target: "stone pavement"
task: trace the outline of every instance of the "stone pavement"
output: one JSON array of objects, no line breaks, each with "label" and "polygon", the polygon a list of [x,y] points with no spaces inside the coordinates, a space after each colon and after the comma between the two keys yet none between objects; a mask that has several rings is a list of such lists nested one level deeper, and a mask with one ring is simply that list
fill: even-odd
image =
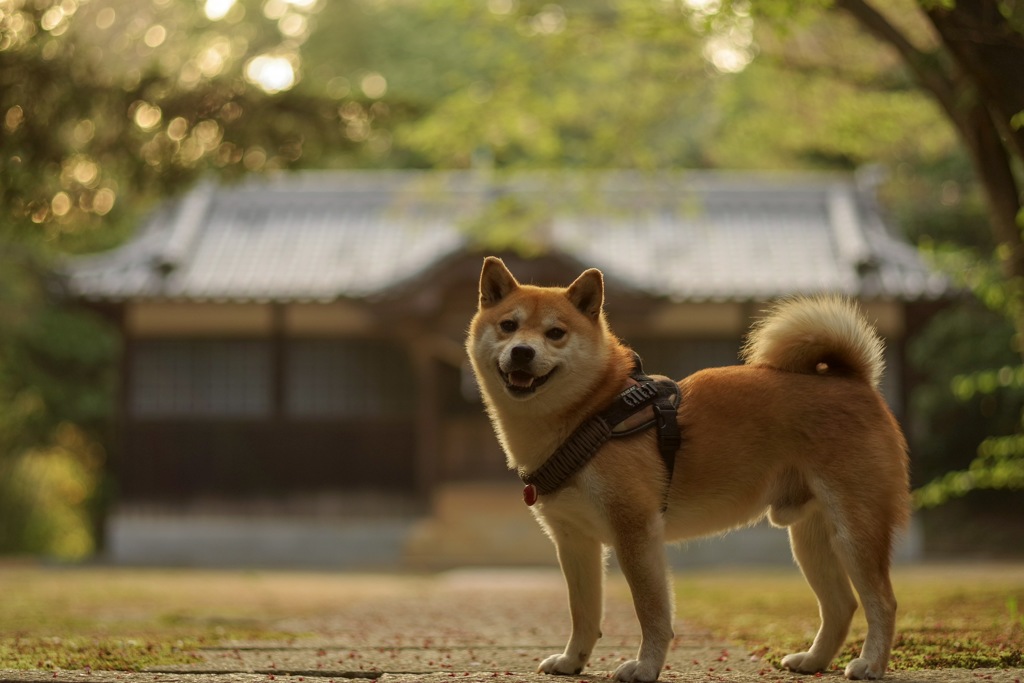
[{"label": "stone pavement", "polygon": [[[457,680],[473,683],[580,681],[605,681],[618,664],[634,655],[639,641],[639,630],[622,578],[610,578],[603,636],[586,673],[560,680],[534,673],[540,659],[562,649],[569,628],[564,586],[557,570],[467,570],[451,572],[429,582],[382,582],[381,590],[367,590],[331,617],[296,618],[274,624],[275,629],[296,635],[280,642],[237,642],[198,651],[197,663],[136,673],[101,671],[0,671],[0,682],[87,681],[94,683],[263,683],[274,680],[344,683],[375,680],[381,683],[441,683]],[[693,630],[677,617],[677,634],[661,681],[808,681],[814,678],[778,671],[746,651]],[[889,673],[886,680],[907,682],[972,683],[983,681],[1022,683],[1024,670],[951,670]],[[820,676],[838,682],[843,680],[839,670]]]}]

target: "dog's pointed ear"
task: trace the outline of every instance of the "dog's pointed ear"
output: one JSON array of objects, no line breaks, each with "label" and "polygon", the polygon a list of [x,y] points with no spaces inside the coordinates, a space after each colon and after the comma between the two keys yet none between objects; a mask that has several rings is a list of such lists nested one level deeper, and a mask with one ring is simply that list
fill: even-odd
[{"label": "dog's pointed ear", "polygon": [[484,259],[479,286],[479,308],[485,308],[495,305],[513,291],[518,288],[519,284],[500,258],[489,256]]},{"label": "dog's pointed ear", "polygon": [[602,310],[604,298],[604,283],[601,271],[592,268],[585,271],[566,289],[566,296],[575,307],[588,317],[595,320],[599,318]]}]

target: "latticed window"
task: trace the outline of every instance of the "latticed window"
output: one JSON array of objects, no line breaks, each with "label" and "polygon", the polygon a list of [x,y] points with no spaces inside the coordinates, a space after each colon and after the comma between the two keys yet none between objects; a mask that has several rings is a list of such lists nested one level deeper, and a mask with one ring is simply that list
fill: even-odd
[{"label": "latticed window", "polygon": [[137,418],[263,418],[275,414],[275,377],[282,377],[283,416],[301,418],[378,417],[404,417],[410,414],[415,403],[415,376],[403,349],[382,340],[306,339],[285,341],[281,371],[274,369],[275,354],[272,340],[165,339],[139,341],[134,345],[131,360],[129,411]]},{"label": "latticed window", "polygon": [[344,340],[310,339],[288,341],[286,356],[285,414],[298,417],[360,417],[409,415],[416,400],[412,369],[403,350],[392,344],[379,340]]},{"label": "latticed window", "polygon": [[272,356],[270,342],[263,340],[140,340],[132,347],[129,406],[132,414],[139,417],[256,417],[269,415],[272,410]]}]

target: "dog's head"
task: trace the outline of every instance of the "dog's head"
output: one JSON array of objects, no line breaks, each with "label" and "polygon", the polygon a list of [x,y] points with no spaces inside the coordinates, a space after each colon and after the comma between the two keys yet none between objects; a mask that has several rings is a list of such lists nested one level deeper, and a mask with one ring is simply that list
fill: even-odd
[{"label": "dog's head", "polygon": [[607,330],[603,315],[604,287],[602,274],[596,268],[585,271],[568,288],[521,285],[498,257],[488,257],[484,262],[480,280],[478,310],[471,324],[467,347],[478,381],[484,393],[494,400],[504,396],[520,402],[544,395],[570,400],[576,392],[584,391],[603,368],[608,357]]}]

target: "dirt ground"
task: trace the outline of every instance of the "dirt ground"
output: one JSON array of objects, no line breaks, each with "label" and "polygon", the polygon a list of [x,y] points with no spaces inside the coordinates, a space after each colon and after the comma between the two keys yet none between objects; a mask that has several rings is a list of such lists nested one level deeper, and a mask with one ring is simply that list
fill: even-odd
[{"label": "dirt ground", "polygon": [[[250,610],[235,617],[261,613],[284,615],[273,622],[274,630],[287,636],[273,641],[232,641],[197,650],[195,663],[135,673],[112,671],[26,671],[0,670],[0,683],[56,681],[127,682],[245,683],[284,679],[319,683],[366,680],[383,683],[440,682],[454,679],[477,683],[501,681],[552,681],[534,672],[540,659],[562,649],[568,625],[564,586],[557,570],[463,570],[425,578],[386,575],[354,577],[344,582],[345,591],[325,590],[325,579],[300,574],[290,578],[288,591],[270,580],[248,597]],[[738,646],[716,640],[677,619],[677,635],[661,681],[806,681],[812,678],[779,671]],[[620,578],[612,578],[607,600],[604,635],[585,674],[568,678],[575,681],[606,681],[619,662],[631,657],[639,644],[638,625]],[[1024,669],[943,670],[889,672],[886,680],[955,683],[986,681],[1022,683]],[[68,610],[102,610],[102,589],[81,588],[81,602]],[[180,577],[177,590],[203,595],[203,575]],[[150,598],[140,587],[127,586],[124,590],[135,591],[137,609],[144,611]],[[840,669],[819,676],[826,679],[843,680]],[[237,590],[252,590],[247,582]],[[244,604],[246,595],[232,598]]]}]

